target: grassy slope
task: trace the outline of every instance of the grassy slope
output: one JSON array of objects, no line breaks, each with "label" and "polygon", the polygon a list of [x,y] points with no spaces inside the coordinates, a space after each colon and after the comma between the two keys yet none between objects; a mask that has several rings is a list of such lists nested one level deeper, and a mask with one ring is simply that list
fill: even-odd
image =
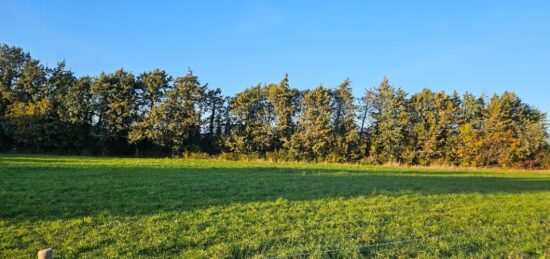
[{"label": "grassy slope", "polygon": [[[410,256],[424,257],[529,255],[540,256],[550,245],[550,222],[540,219],[550,219],[550,173],[482,171],[409,168],[395,168],[349,165],[206,161],[173,159],[114,159],[31,156],[0,156],[0,258],[33,257],[40,248],[52,247],[57,256],[71,257],[100,256],[125,257],[150,256],[213,257],[263,257],[310,253],[313,257]],[[374,247],[368,245],[417,238],[422,240]]]}]

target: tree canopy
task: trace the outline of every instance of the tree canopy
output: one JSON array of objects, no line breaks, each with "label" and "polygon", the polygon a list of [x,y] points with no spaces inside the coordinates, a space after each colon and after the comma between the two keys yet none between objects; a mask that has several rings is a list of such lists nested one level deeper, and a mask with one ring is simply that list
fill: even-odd
[{"label": "tree canopy", "polygon": [[213,88],[201,83],[190,68],[185,75],[174,77],[159,68],[136,75],[123,69],[94,76],[76,77],[63,61],[52,68],[45,65],[20,48],[1,44],[0,49],[0,151],[73,154],[132,156],[179,156],[185,152],[200,152],[212,155],[232,154],[265,158],[283,158],[289,160],[382,163],[418,165],[492,166],[533,168],[549,166],[550,162],[546,114],[522,101],[515,93],[509,91],[491,96],[438,92],[427,89],[411,94],[391,85],[387,77],[378,86],[366,89],[363,96],[357,98],[352,95],[352,81],[347,79],[335,87],[320,86],[310,90],[300,90],[291,86],[287,73],[278,83],[259,84],[246,88],[232,96],[225,96],[219,88]]}]

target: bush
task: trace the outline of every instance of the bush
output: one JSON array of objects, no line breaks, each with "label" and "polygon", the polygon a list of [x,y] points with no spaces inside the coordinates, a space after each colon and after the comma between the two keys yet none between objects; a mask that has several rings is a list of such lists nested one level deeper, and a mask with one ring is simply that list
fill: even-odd
[{"label": "bush", "polygon": [[212,157],[207,153],[203,152],[202,152],[184,152],[182,156],[183,158],[188,159],[208,159]]}]

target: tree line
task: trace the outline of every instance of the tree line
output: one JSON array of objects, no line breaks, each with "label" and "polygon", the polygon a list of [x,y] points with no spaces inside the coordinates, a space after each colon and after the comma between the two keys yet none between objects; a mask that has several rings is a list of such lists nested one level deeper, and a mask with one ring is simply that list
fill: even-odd
[{"label": "tree line", "polygon": [[332,89],[321,85],[313,89],[299,90],[290,86],[287,74],[279,83],[260,84],[247,88],[233,96],[224,96],[219,88],[212,88],[200,83],[199,78],[189,69],[185,75],[173,77],[163,70],[157,69],[136,75],[123,69],[94,76],[77,77],[61,62],[52,68],[45,66],[21,48],[2,44],[0,50],[0,147],[1,151],[120,156],[180,156],[184,153],[196,153],[250,156],[284,160],[383,163],[395,163],[415,165],[434,165],[526,167],[530,168],[548,166],[549,148],[545,113],[523,102],[511,91],[489,97],[433,91],[427,88],[413,95],[391,85],[386,77],[377,87],[366,89],[361,98],[353,97],[349,79]]}]

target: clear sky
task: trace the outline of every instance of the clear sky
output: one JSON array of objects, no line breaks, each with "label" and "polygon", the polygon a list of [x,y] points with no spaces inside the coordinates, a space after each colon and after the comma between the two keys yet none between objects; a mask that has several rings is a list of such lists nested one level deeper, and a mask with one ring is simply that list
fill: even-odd
[{"label": "clear sky", "polygon": [[222,89],[228,95],[260,82],[278,82],[287,71],[292,85],[301,89],[315,87],[322,83],[327,86],[335,86],[348,77],[352,80],[355,95],[359,96],[366,88],[376,86],[386,74],[392,83],[411,93],[426,87],[439,90],[493,94],[509,90],[515,91],[524,101],[550,113],[550,1],[448,1],[444,0],[426,1],[301,1],[109,1],[12,1],[0,0],[0,42],[19,46],[31,52],[32,56],[52,66],[63,58],[77,75],[96,75],[102,71],[110,72],[122,67],[137,74],[158,67],[175,76],[184,74],[190,66],[203,82]]}]

